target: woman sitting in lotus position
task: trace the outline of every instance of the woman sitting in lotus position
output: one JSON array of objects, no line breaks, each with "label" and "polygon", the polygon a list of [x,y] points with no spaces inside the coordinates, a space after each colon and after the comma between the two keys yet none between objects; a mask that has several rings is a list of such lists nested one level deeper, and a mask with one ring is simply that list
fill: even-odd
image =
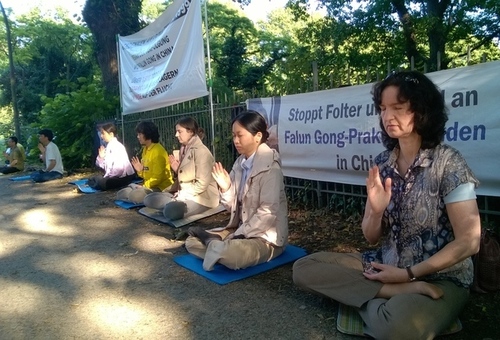
[{"label": "woman sitting in lotus position", "polygon": [[441,92],[426,76],[417,72],[399,72],[374,85],[373,98],[376,110],[379,115],[383,142],[387,150],[378,155],[366,181],[367,199],[362,225],[363,234],[370,244],[380,244],[380,249],[362,254],[316,253],[299,260],[294,264],[293,277],[297,286],[356,308],[364,323],[364,334],[379,339],[432,339],[441,333],[455,320],[466,303],[473,278],[472,255],[478,251],[481,229],[475,191],[478,181],[458,151],[443,143],[447,113]]},{"label": "woman sitting in lotus position", "polygon": [[268,133],[265,119],[258,113],[254,111],[246,111],[235,117],[232,124],[233,141],[236,149],[240,155],[234,164],[230,174],[217,162],[213,168],[213,175],[218,184],[221,195],[221,201],[231,214],[230,221],[226,227],[205,230],[200,227],[193,227],[188,230],[189,235],[185,244],[188,252],[203,259],[203,268],[209,272],[217,262],[231,269],[240,269],[266,262],[282,254],[286,246],[288,237],[287,204],[284,188],[284,181],[278,152],[269,148],[266,144]]},{"label": "woman sitting in lotus position", "polygon": [[176,135],[181,145],[181,146],[178,160],[172,155],[169,156],[170,165],[172,169],[177,175],[176,179],[173,185],[162,192],[154,192],[147,195],[144,200],[145,207],[161,210],[166,218],[171,220],[175,220],[195,214],[198,214],[215,207],[219,206],[219,195],[216,183],[211,173],[214,163],[214,159],[210,151],[201,141],[204,135],[204,130],[198,126],[197,121],[190,117],[178,119],[176,126]]}]

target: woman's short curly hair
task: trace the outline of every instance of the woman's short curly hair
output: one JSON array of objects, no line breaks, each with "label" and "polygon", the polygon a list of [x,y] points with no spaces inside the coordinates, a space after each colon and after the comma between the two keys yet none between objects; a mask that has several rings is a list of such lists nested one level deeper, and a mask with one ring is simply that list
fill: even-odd
[{"label": "woman's short curly hair", "polygon": [[140,121],[136,127],[136,133],[140,133],[144,135],[145,140],[150,140],[154,143],[158,143],[159,141],[159,134],[158,127],[151,121]]},{"label": "woman's short curly hair", "polygon": [[[421,148],[426,149],[433,148],[443,141],[445,133],[445,125],[448,119],[448,113],[443,96],[439,88],[427,77],[421,73],[416,71],[403,71],[390,74],[387,78],[375,84],[372,90],[372,95],[376,113],[380,115],[381,111],[380,107],[382,98],[382,93],[388,86],[396,86],[399,90],[398,97],[398,101],[402,103],[406,102],[410,102],[410,109],[414,114],[414,130],[421,136],[422,140]],[[392,150],[398,143],[398,139],[392,138],[386,132],[380,116],[380,125],[382,132],[382,142],[387,149]]]}]

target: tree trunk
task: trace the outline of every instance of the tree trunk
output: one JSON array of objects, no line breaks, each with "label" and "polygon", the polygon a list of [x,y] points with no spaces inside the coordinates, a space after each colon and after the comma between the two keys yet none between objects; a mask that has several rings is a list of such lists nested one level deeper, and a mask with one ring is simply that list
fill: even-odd
[{"label": "tree trunk", "polygon": [[82,13],[84,19],[92,33],[94,38],[96,49],[96,55],[98,63],[102,72],[104,86],[110,93],[117,94],[119,90],[118,81],[118,66],[117,54],[116,35],[129,35],[139,31],[140,27],[139,20],[139,16],[142,0],[87,0]]},{"label": "tree trunk", "polygon": [[[430,23],[428,29],[427,34],[429,42],[429,71],[434,71],[438,70],[438,65],[441,65],[440,69],[447,68],[447,61],[443,60],[445,54],[446,32],[443,21],[445,10],[450,4],[450,0],[428,0],[427,4]],[[438,60],[439,57],[442,60]]]},{"label": "tree trunk", "polygon": [[21,140],[20,122],[16,96],[17,90],[14,62],[13,59],[13,50],[11,36],[10,25],[8,19],[1,1],[0,2],[0,8],[2,12],[6,28],[6,34],[8,49],[8,54],[10,70],[10,79],[12,102],[14,123],[15,129],[15,134],[18,139]]},{"label": "tree trunk", "polygon": [[405,47],[406,57],[410,64],[413,56],[415,65],[421,66],[425,63],[425,59],[417,49],[417,44],[415,40],[415,30],[414,25],[411,19],[411,16],[406,7],[404,0],[392,0],[391,2],[395,9],[397,13],[403,29],[403,34],[405,41]]}]

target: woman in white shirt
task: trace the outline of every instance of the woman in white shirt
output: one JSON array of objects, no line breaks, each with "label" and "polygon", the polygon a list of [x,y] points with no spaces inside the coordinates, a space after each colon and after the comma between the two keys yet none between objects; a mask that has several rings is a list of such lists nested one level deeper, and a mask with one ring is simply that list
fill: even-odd
[{"label": "woman in white shirt", "polygon": [[96,159],[96,165],[105,171],[104,175],[97,175],[90,178],[88,182],[89,186],[98,190],[106,190],[124,187],[131,183],[136,177],[135,171],[131,164],[126,150],[123,144],[118,141],[116,137],[117,130],[115,125],[111,123],[105,123],[100,128],[100,134],[101,138],[106,144],[106,146],[101,145],[98,150],[98,155]]}]

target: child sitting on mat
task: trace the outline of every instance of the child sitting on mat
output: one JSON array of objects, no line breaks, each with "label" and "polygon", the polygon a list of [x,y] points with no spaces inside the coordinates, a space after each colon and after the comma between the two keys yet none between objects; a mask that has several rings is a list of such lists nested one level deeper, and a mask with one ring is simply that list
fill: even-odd
[{"label": "child sitting on mat", "polygon": [[226,227],[211,229],[207,231],[200,227],[191,227],[188,231],[189,236],[186,241],[185,245],[188,252],[204,260],[203,265],[204,270],[211,271],[217,262],[231,269],[241,269],[267,262],[282,254],[286,246],[288,237],[287,204],[284,188],[284,183],[279,153],[266,145],[268,134],[265,118],[255,111],[245,111],[232,120],[233,142],[240,156],[234,164],[230,174],[217,162],[213,168],[212,174],[218,184],[221,195],[221,201],[231,214],[230,221]]},{"label": "child sitting on mat", "polygon": [[181,144],[179,159],[177,159],[172,155],[169,156],[170,165],[172,169],[177,175],[176,179],[173,185],[162,192],[154,192],[147,195],[144,200],[144,206],[162,211],[165,218],[172,220],[177,220],[189,216],[202,213],[219,205],[219,195],[216,182],[211,173],[214,163],[214,159],[212,153],[201,141],[204,135],[204,130],[198,126],[197,121],[190,117],[180,118],[176,123],[176,131],[175,135]]},{"label": "child sitting on mat", "polygon": [[139,177],[144,180],[144,184],[142,185],[132,183],[127,187],[117,192],[117,200],[138,204],[142,204],[146,195],[154,191],[161,191],[168,187],[173,183],[168,154],[164,148],[159,142],[159,133],[158,128],[152,121],[143,121],[138,124],[136,128],[137,138],[139,142],[143,147],[141,160],[135,156],[132,158],[131,162]]}]

